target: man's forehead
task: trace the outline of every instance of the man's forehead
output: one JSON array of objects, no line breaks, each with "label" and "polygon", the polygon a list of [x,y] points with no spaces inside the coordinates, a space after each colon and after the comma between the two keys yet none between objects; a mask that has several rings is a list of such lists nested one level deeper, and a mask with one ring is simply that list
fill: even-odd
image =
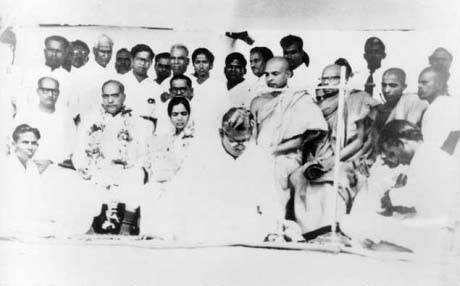
[{"label": "man's forehead", "polygon": [[196,62],[198,60],[203,61],[209,61],[209,60],[205,54],[198,54],[195,59]]},{"label": "man's forehead", "polygon": [[116,56],[118,58],[128,58],[132,55],[128,52],[124,51],[120,52],[118,52]]},{"label": "man's forehead", "polygon": [[39,86],[41,88],[45,88],[56,89],[58,86],[57,82],[54,81],[54,80],[46,78],[40,81]]},{"label": "man's forehead", "polygon": [[238,131],[231,129],[229,130],[225,130],[225,134],[230,140],[237,141],[246,141],[250,139],[251,138],[251,134],[249,130],[243,131]]},{"label": "man's forehead", "polygon": [[180,48],[173,48],[171,51],[171,57],[186,57],[186,51],[184,49]]},{"label": "man's forehead", "polygon": [[283,51],[300,51],[300,50],[299,46],[294,43],[295,44],[293,44],[289,46],[283,47]]},{"label": "man's forehead", "polygon": [[64,43],[62,41],[56,40],[49,40],[46,44],[46,48],[50,48],[51,47],[55,48],[59,47],[59,49],[63,49],[64,47]]},{"label": "man's forehead", "polygon": [[394,83],[394,82],[398,83],[402,83],[402,80],[397,74],[393,73],[385,73],[383,76],[382,82],[389,83]]},{"label": "man's forehead", "polygon": [[332,65],[327,67],[323,70],[323,76],[340,76],[340,66],[336,65]]},{"label": "man's forehead", "polygon": [[233,59],[229,64],[229,66],[243,66],[242,62],[238,59]]},{"label": "man's forehead", "polygon": [[98,44],[97,49],[100,51],[112,51],[112,46],[108,44],[103,43],[99,43],[101,44]]},{"label": "man's forehead", "polygon": [[171,82],[171,86],[176,87],[185,87],[187,86],[188,88],[187,81],[184,79],[176,79]]},{"label": "man's forehead", "polygon": [[118,84],[114,83],[109,83],[104,86],[103,91],[104,94],[116,94],[120,93],[120,86]]}]

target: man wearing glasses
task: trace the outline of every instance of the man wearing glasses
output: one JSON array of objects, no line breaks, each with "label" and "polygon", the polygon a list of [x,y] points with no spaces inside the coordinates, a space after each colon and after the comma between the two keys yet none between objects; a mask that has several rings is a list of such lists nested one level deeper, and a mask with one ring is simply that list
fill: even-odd
[{"label": "man wearing glasses", "polygon": [[38,80],[38,85],[36,91],[38,102],[33,105],[29,105],[25,108],[19,110],[15,118],[16,125],[25,123],[38,128],[42,134],[40,147],[36,153],[35,158],[38,160],[47,160],[56,164],[70,158],[76,131],[71,117],[65,109],[57,105],[57,103],[60,93],[60,87],[59,83],[55,78],[49,77],[43,77]]}]

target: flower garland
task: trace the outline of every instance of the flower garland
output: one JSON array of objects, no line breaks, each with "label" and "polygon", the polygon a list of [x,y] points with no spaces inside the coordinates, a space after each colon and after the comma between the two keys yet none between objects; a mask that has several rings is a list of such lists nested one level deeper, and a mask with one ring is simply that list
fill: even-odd
[{"label": "flower garland", "polygon": [[115,146],[116,150],[116,154],[115,158],[112,158],[111,162],[105,162],[107,157],[103,150],[104,150],[103,142],[107,125],[107,121],[111,119],[112,115],[108,113],[102,108],[100,108],[95,121],[86,132],[88,140],[86,145],[85,152],[88,162],[87,161],[88,170],[94,171],[98,169],[101,169],[104,164],[114,164],[122,166],[123,170],[131,166],[129,149],[130,143],[134,140],[130,130],[133,130],[132,111],[123,107],[119,115],[122,119],[120,128],[115,138],[110,138],[112,146]]}]

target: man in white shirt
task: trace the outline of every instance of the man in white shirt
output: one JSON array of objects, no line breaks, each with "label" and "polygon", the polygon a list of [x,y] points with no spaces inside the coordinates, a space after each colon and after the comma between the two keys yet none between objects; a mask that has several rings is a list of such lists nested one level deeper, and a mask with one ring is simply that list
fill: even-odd
[{"label": "man in white shirt", "polygon": [[164,79],[161,85],[161,89],[166,93],[169,88],[169,81],[173,76],[178,75],[184,75],[184,74],[188,76],[187,71],[188,66],[190,62],[189,54],[189,50],[185,45],[181,44],[175,44],[171,47],[170,54],[170,61],[171,69],[172,73],[170,77]]},{"label": "man in white shirt", "polygon": [[73,145],[75,137],[76,129],[71,116],[66,108],[56,106],[60,92],[60,87],[59,83],[56,79],[49,77],[43,77],[38,82],[38,86],[36,92],[38,96],[38,104],[28,106],[24,109],[19,110],[14,120],[15,125],[24,124],[35,126],[40,130],[42,135],[41,146],[35,155],[36,160],[47,161],[57,164],[69,159],[73,150]]},{"label": "man in white shirt", "polygon": [[255,47],[250,50],[250,66],[253,73],[256,78],[253,85],[249,90],[255,95],[264,91],[267,87],[264,75],[265,70],[265,66],[268,60],[270,60],[274,56],[271,50],[266,47]]},{"label": "man in white shirt", "polygon": [[315,80],[308,69],[309,63],[309,55],[304,51],[303,46],[303,41],[300,37],[293,35],[288,35],[281,39],[280,44],[283,50],[283,55],[286,59],[292,72],[292,77],[289,82],[290,87],[295,91],[300,90],[312,90],[314,86]]},{"label": "man in white shirt", "polygon": [[155,70],[156,77],[154,81],[155,81],[160,87],[163,82],[164,81],[171,76],[171,72],[170,53],[168,52],[164,52],[156,55],[155,58],[154,70]]},{"label": "man in white shirt", "polygon": [[242,107],[249,108],[252,99],[252,95],[250,91],[250,84],[244,77],[247,71],[246,70],[247,62],[243,55],[237,52],[233,52],[226,57],[225,62],[224,72],[227,79],[227,84],[228,96],[232,107]]},{"label": "man in white shirt", "polygon": [[160,100],[160,90],[148,75],[148,71],[150,68],[154,57],[154,53],[148,45],[142,44],[137,44],[131,50],[131,54],[133,61],[132,70],[119,78],[124,84],[126,93],[129,94],[124,104],[129,108],[132,109],[135,114],[139,115],[146,120],[150,121],[153,127],[157,117],[156,110],[155,110]]},{"label": "man in white shirt", "polygon": [[448,73],[444,70],[436,69],[432,67],[426,67],[420,74],[418,82],[418,95],[420,99],[428,101],[429,105],[423,116],[422,123],[422,133],[425,144],[432,144],[436,147],[440,146],[449,133],[457,128],[460,121],[460,104],[458,99],[449,95],[447,88]]}]

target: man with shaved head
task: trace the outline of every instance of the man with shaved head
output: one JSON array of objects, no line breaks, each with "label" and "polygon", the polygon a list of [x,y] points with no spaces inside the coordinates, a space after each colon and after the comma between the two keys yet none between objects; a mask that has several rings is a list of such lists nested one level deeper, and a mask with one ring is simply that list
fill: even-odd
[{"label": "man with shaved head", "polygon": [[257,130],[256,133],[257,144],[263,147],[267,150],[275,157],[276,167],[276,174],[282,190],[283,188],[282,196],[284,205],[289,197],[287,178],[290,173],[301,165],[301,160],[300,147],[303,141],[302,136],[309,130],[327,130],[327,124],[323,117],[320,109],[314,103],[310,95],[305,91],[296,91],[289,88],[289,79],[292,74],[287,59],[280,57],[274,57],[267,62],[265,69],[265,78],[270,91],[253,99],[251,103],[251,111],[255,117]]},{"label": "man with shaved head", "polygon": [[378,107],[378,115],[374,126],[380,131],[386,123],[396,119],[399,120],[405,120],[420,126],[423,113],[428,106],[426,101],[420,100],[416,94],[410,93],[403,93],[407,86],[406,83],[406,73],[401,68],[390,68],[384,72],[382,79],[381,86],[382,94],[386,102]]},{"label": "man with shaved head", "polygon": [[427,67],[420,73],[418,81],[418,95],[420,99],[428,101],[429,105],[422,119],[422,133],[425,143],[433,144],[439,147],[450,132],[459,128],[460,124],[460,107],[459,100],[455,97],[450,96],[448,90],[447,81],[449,77],[448,72],[444,70],[431,67]]},{"label": "man with shaved head", "polygon": [[438,47],[429,58],[429,63],[431,67],[443,70],[449,72],[453,59],[453,57],[451,53],[446,49],[442,47]]}]

